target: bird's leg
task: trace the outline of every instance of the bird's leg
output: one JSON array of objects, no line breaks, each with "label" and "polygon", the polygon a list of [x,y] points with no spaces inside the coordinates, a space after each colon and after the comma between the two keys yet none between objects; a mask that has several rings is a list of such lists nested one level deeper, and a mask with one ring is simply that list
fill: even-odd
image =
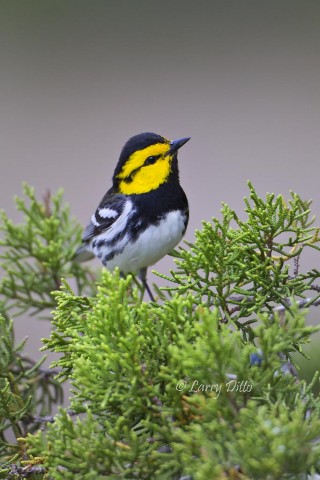
[{"label": "bird's leg", "polygon": [[151,300],[151,301],[155,302],[155,299],[147,282],[147,269],[146,267],[142,269],[141,268],[138,275],[140,280],[141,280],[142,284],[147,292]]}]

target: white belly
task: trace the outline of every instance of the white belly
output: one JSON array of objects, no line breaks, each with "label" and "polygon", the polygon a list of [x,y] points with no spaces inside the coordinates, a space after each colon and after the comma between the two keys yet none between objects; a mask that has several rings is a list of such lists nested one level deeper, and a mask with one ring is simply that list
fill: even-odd
[{"label": "white belly", "polygon": [[172,211],[156,226],[151,226],[144,231],[134,243],[129,243],[124,247],[123,252],[115,256],[112,260],[108,261],[106,267],[112,270],[118,266],[123,273],[136,272],[140,269],[154,264],[164,256],[179,243],[183,235],[185,228],[185,216],[179,211]]}]

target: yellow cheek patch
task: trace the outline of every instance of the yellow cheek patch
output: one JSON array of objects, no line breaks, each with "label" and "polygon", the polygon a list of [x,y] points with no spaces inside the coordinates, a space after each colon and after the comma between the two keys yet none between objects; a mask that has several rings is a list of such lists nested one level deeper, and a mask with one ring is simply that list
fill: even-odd
[{"label": "yellow cheek patch", "polygon": [[169,155],[159,160],[153,165],[151,165],[141,168],[134,176],[132,182],[129,183],[124,180],[120,181],[119,187],[120,193],[127,194],[125,195],[148,193],[148,192],[157,188],[166,181],[170,173],[171,167],[171,158]]},{"label": "yellow cheek patch", "polygon": [[131,155],[123,167],[117,178],[122,179],[130,177],[130,174],[141,167],[144,163],[148,156],[154,156],[163,155],[168,152],[170,148],[169,142],[167,143],[159,143],[151,145],[141,150],[138,150],[131,154]]}]

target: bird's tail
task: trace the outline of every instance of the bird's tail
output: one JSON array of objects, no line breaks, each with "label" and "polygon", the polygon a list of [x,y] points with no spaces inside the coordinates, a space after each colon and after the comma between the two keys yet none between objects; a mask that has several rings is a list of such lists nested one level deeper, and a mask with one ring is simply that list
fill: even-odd
[{"label": "bird's tail", "polygon": [[89,250],[87,245],[82,245],[77,249],[73,258],[74,261],[79,263],[84,262],[90,260],[94,258],[94,254]]}]

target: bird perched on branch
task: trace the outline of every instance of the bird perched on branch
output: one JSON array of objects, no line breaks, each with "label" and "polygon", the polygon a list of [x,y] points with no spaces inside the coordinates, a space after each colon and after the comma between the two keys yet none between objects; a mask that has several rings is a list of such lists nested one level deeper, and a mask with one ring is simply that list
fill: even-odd
[{"label": "bird perched on branch", "polygon": [[83,245],[76,251],[75,260],[83,261],[96,256],[109,269],[119,268],[122,273],[137,273],[152,301],[154,299],[146,279],[147,267],[157,262],[179,243],[186,230],[189,214],[187,197],[180,185],[177,152],[190,139],[189,137],[171,141],[157,134],[147,132],[136,135],[129,139],[122,149],[119,160],[113,175],[112,186],[102,199],[83,235]]}]

